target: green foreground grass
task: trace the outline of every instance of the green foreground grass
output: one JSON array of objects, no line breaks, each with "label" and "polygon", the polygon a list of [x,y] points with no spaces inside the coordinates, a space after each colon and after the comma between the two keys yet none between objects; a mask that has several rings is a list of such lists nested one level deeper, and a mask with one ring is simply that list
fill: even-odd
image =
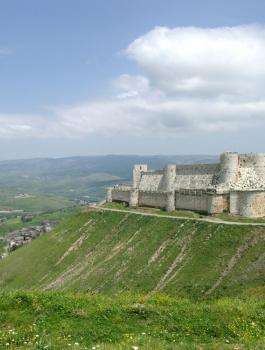
[{"label": "green foreground grass", "polygon": [[163,295],[144,296],[140,295],[117,295],[113,297],[99,296],[76,295],[46,292],[16,292],[0,294],[0,349],[19,349],[106,349],[110,350],[139,348],[139,350],[148,349],[162,350],[169,349],[264,349],[265,343],[265,302],[261,300],[252,298],[246,303],[244,299],[222,299],[211,301],[194,302],[187,299],[178,299]]}]

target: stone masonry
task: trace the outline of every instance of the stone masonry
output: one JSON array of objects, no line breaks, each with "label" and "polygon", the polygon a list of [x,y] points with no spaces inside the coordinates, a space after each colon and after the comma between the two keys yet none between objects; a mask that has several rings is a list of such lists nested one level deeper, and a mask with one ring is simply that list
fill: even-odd
[{"label": "stone masonry", "polygon": [[133,181],[132,186],[117,185],[107,189],[107,202],[121,202],[128,203],[131,207],[144,206],[162,208],[168,211],[172,211],[178,209],[184,209],[213,214],[228,212],[232,214],[250,217],[260,217],[265,216],[265,154],[261,153],[240,154],[233,152],[225,152],[220,157],[220,162],[215,164],[173,165],[167,165],[161,170],[149,170],[147,165],[135,165],[133,171]]}]

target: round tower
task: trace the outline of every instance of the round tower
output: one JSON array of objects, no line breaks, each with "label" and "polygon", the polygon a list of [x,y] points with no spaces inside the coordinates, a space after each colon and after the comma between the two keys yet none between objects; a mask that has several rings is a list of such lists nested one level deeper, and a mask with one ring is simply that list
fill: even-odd
[{"label": "round tower", "polygon": [[239,192],[239,214],[246,217],[264,217],[265,213],[265,195],[264,191],[243,191]]},{"label": "round tower", "polygon": [[173,191],[166,193],[166,208],[165,208],[167,212],[171,212],[175,210],[175,192]]},{"label": "round tower", "polygon": [[238,153],[234,152],[226,152],[220,155],[220,170],[219,183],[232,183],[237,181],[238,173],[239,162],[239,158]]},{"label": "round tower", "polygon": [[163,186],[165,191],[173,191],[174,189],[174,184],[176,176],[176,165],[175,165],[169,164],[171,165],[166,165],[164,169],[164,186]]}]

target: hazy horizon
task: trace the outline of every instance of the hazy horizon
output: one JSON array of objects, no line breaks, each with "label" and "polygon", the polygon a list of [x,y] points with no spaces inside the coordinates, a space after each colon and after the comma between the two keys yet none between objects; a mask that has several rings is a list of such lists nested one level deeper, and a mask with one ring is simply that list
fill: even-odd
[{"label": "hazy horizon", "polygon": [[188,154],[182,153],[184,154],[87,154],[82,155],[74,154],[76,155],[58,156],[54,156],[32,157],[26,158],[20,157],[22,158],[4,159],[0,159],[0,162],[17,161],[23,160],[25,161],[29,160],[46,159],[55,159],[53,160],[60,159],[74,158],[105,157],[143,157],[141,158],[148,157],[200,157],[219,157],[220,154],[199,154],[201,153],[195,154]]}]

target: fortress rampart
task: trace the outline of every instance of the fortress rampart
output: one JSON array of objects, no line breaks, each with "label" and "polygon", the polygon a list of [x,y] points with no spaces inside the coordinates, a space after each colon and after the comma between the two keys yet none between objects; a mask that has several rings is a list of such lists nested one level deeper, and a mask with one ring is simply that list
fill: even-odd
[{"label": "fortress rampart", "polygon": [[172,211],[176,209],[182,209],[191,210],[213,214],[224,212],[230,212],[231,214],[252,217],[256,217],[265,216],[265,154],[258,153],[240,154],[233,152],[225,152],[220,157],[220,163],[216,164],[207,164],[179,165],[171,164],[166,166],[161,170],[150,170],[147,165],[143,164],[134,166],[133,173],[133,182],[132,186],[117,185],[107,190],[107,201],[124,202],[133,207],[140,206],[145,206],[162,208],[168,211]]}]

